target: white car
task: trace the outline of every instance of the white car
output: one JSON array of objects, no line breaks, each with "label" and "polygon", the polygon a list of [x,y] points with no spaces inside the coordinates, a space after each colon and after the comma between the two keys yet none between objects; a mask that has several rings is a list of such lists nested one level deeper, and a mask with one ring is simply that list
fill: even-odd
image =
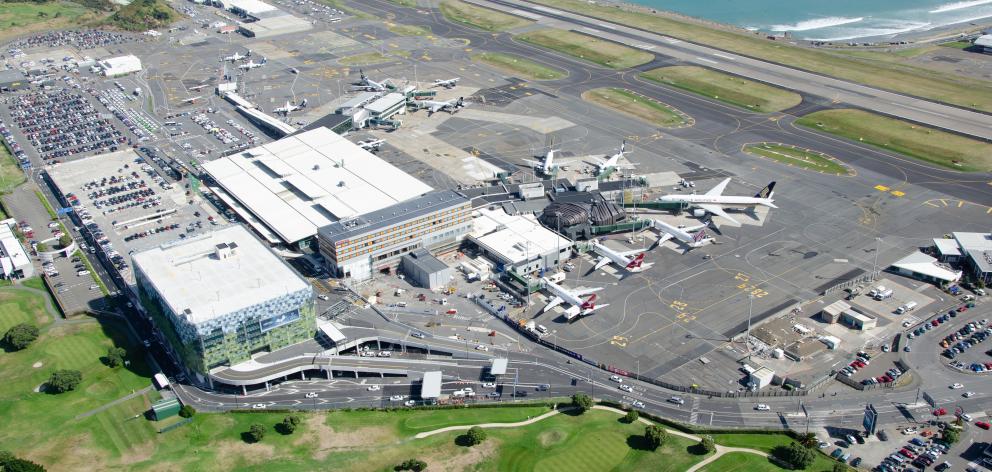
[{"label": "white car", "polygon": [[977,394],[974,392],[969,391],[964,393],[961,395],[965,398],[969,398]]},{"label": "white car", "polygon": [[488,346],[487,346],[480,344],[475,347],[476,350],[484,351],[488,351],[489,350]]},{"label": "white car", "polygon": [[254,409],[264,409],[267,407],[266,405],[262,403],[257,403],[259,404],[255,404],[251,407]]},{"label": "white car", "polygon": [[394,395],[390,397],[391,402],[392,401],[402,401],[405,397],[402,395]]},{"label": "white car", "polygon": [[416,405],[416,401],[412,400],[409,400],[405,402],[404,405],[408,407],[412,407]]},{"label": "white car", "polygon": [[633,400],[632,405],[634,408],[644,408],[645,406],[645,404],[643,402],[639,401],[634,401]]},{"label": "white car", "polygon": [[610,378],[611,381],[619,383],[622,383],[623,379],[620,376],[616,375],[612,375]]},{"label": "white car", "polygon": [[912,428],[907,428],[902,431],[902,434],[907,435],[912,435],[917,433],[917,428],[914,428],[910,427]]},{"label": "white car", "polygon": [[964,387],[963,384],[959,383],[955,383],[951,385],[948,387],[951,389],[960,389]]},{"label": "white car", "polygon": [[366,389],[369,391],[378,391],[380,390],[380,386],[378,385],[371,385]]},{"label": "white car", "polygon": [[329,296],[322,294],[317,295],[317,296],[320,300],[327,301],[329,300]]},{"label": "white car", "polygon": [[496,383],[492,382],[486,382],[481,385],[483,389],[484,388],[496,388]]},{"label": "white car", "polygon": [[305,397],[309,399],[318,397],[318,393],[314,392],[310,392],[305,395]]},{"label": "white car", "polygon": [[770,411],[770,407],[766,404],[757,404],[754,408],[755,410],[762,411]]},{"label": "white car", "polygon": [[963,421],[967,422],[971,422],[972,421],[972,417],[968,414],[967,413],[963,413],[959,416]]},{"label": "white car", "polygon": [[633,388],[629,385],[621,384],[619,387],[619,389],[626,392],[631,393],[633,392]]}]

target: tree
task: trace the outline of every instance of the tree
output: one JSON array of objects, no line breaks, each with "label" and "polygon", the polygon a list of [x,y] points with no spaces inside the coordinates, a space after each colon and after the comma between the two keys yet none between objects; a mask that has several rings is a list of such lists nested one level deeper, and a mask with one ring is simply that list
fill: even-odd
[{"label": "tree", "polygon": [[40,252],[44,252],[48,251],[49,248],[47,244],[43,242],[39,242],[36,246],[36,251]]},{"label": "tree", "polygon": [[805,447],[796,442],[792,442],[786,447],[778,447],[772,452],[776,457],[791,465],[793,469],[799,470],[808,468],[815,460],[815,451]]},{"label": "tree", "polygon": [[639,413],[635,410],[631,410],[626,413],[626,414],[622,420],[626,423],[631,424],[637,421],[639,417]]},{"label": "tree", "polygon": [[116,368],[124,365],[125,358],[127,353],[125,349],[118,347],[109,347],[106,357],[107,361],[107,365],[113,368]]},{"label": "tree", "polygon": [[183,405],[180,409],[178,413],[179,416],[185,418],[189,418],[193,417],[196,413],[195,408],[190,405]]},{"label": "tree", "polygon": [[579,409],[581,414],[590,409],[593,405],[593,399],[583,392],[579,392],[573,395],[572,400],[573,405]]},{"label": "tree", "polygon": [[712,436],[707,435],[703,435],[700,440],[699,447],[705,455],[712,452],[716,449]]},{"label": "tree", "polygon": [[805,447],[810,448],[818,448],[819,441],[814,433],[806,433],[799,435],[798,442]]},{"label": "tree", "polygon": [[300,423],[300,418],[296,415],[289,415],[284,418],[282,422],[279,426],[280,432],[284,434],[292,434],[297,428]]},{"label": "tree", "polygon": [[255,423],[250,426],[247,435],[249,442],[255,443],[259,442],[264,438],[266,431],[266,427],[259,423]]},{"label": "tree", "polygon": [[59,238],[59,243],[60,247],[64,248],[70,245],[72,241],[72,239],[69,235],[65,234]]},{"label": "tree", "polygon": [[399,471],[405,471],[407,470],[415,472],[420,472],[426,470],[427,466],[427,463],[421,460],[417,459],[409,459],[394,467],[394,470]]},{"label": "tree", "polygon": [[81,382],[83,376],[79,370],[56,370],[51,375],[47,384],[54,392],[59,393],[67,392],[76,389]]},{"label": "tree", "polygon": [[839,463],[835,463],[832,468],[832,472],[848,472],[849,468],[845,464]]},{"label": "tree", "polygon": [[664,428],[656,425],[648,425],[645,429],[645,437],[650,448],[650,449],[654,450],[661,446],[667,440],[668,434]]},{"label": "tree", "polygon": [[467,439],[468,445],[471,446],[477,445],[481,443],[487,438],[487,434],[485,430],[478,426],[472,426],[468,431],[466,435]]},{"label": "tree", "polygon": [[958,442],[960,434],[958,430],[954,428],[948,428],[944,429],[942,435],[942,439],[949,444],[953,444]]},{"label": "tree", "polygon": [[45,472],[45,467],[28,460],[18,458],[8,451],[4,450],[0,450],[0,470],[7,472]]},{"label": "tree", "polygon": [[32,324],[24,323],[20,323],[8,329],[3,338],[3,342],[12,349],[17,350],[21,350],[27,347],[38,338],[39,334],[38,328]]}]

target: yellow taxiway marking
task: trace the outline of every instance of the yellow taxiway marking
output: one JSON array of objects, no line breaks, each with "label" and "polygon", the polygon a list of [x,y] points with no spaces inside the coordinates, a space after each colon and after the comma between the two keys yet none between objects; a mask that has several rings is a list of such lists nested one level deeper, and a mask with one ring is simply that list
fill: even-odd
[{"label": "yellow taxiway marking", "polygon": [[892,195],[897,197],[901,197],[905,196],[905,193],[901,191],[896,190],[891,192]]},{"label": "yellow taxiway marking", "polygon": [[886,192],[884,191],[888,191],[890,188],[886,186],[882,185],[879,184],[874,187],[876,190]]},{"label": "yellow taxiway marking", "polygon": [[960,201],[959,199],[957,207],[959,208],[963,206],[964,205],[964,201]]}]

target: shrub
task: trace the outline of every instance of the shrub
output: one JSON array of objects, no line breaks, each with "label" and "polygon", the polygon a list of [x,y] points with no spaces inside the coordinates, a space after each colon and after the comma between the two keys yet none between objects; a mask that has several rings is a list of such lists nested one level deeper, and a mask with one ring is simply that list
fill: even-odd
[{"label": "shrub", "polygon": [[255,423],[250,426],[247,435],[249,442],[255,443],[259,442],[264,438],[266,431],[265,426],[259,423]]},{"label": "shrub", "polygon": [[51,375],[47,384],[55,393],[62,393],[73,390],[81,383],[82,375],[80,371],[76,370],[56,370]]},{"label": "shrub", "polygon": [[466,435],[468,445],[471,446],[477,445],[483,442],[487,438],[487,434],[485,430],[478,426],[472,426],[468,431]]},{"label": "shrub", "polygon": [[815,460],[815,456],[816,452],[811,449],[807,448],[796,442],[792,442],[787,447],[778,447],[773,450],[772,454],[779,459],[791,465],[793,469],[798,470],[805,469],[812,465]]},{"label": "shrub", "polygon": [[9,328],[3,337],[3,342],[13,350],[21,350],[27,347],[39,337],[39,329],[34,325],[26,323],[20,323]]},{"label": "shrub", "polygon": [[124,363],[127,352],[125,349],[118,347],[112,347],[108,349],[106,357],[106,362],[109,367],[116,368],[121,366],[125,364]]},{"label": "shrub", "polygon": [[421,460],[417,459],[409,459],[394,467],[394,470],[399,471],[405,471],[407,470],[415,472],[420,472],[426,470],[427,466],[427,463]]},{"label": "shrub", "polygon": [[590,409],[593,405],[593,399],[583,392],[579,392],[573,395],[572,400],[573,405],[579,409],[581,414]]},{"label": "shrub", "polygon": [[637,421],[639,417],[638,411],[634,410],[629,410],[623,418],[623,421],[626,423],[631,424]]},{"label": "shrub", "polygon": [[195,408],[190,405],[183,405],[180,409],[178,413],[179,416],[185,418],[189,418],[193,417],[196,413]]},{"label": "shrub", "polygon": [[952,428],[945,428],[942,434],[942,439],[949,444],[953,444],[958,442],[960,435],[959,430]]},{"label": "shrub", "polygon": [[705,453],[707,454],[715,451],[715,444],[712,436],[708,435],[703,435],[699,444],[699,448]]},{"label": "shrub", "polygon": [[652,450],[656,449],[664,444],[668,437],[667,431],[662,427],[655,425],[648,425],[645,429],[645,437],[649,446]]}]

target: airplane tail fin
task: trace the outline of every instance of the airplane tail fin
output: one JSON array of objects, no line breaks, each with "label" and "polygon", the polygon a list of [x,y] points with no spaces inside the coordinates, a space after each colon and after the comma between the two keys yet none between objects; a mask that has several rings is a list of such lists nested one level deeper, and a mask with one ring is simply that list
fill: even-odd
[{"label": "airplane tail fin", "polygon": [[698,243],[703,240],[706,239],[707,235],[705,229],[702,229],[693,235],[692,239],[694,244],[695,243],[699,244]]},{"label": "airplane tail fin", "polygon": [[594,304],[597,299],[597,294],[591,294],[582,304],[580,308],[584,310],[594,310],[596,305]]},{"label": "airplane tail fin", "polygon": [[757,198],[772,198],[774,193],[774,188],[777,182],[773,181],[758,192],[754,197]]},{"label": "airplane tail fin", "polygon": [[642,253],[637,255],[634,259],[629,262],[626,266],[627,269],[636,269],[641,268],[644,261],[644,253]]}]

